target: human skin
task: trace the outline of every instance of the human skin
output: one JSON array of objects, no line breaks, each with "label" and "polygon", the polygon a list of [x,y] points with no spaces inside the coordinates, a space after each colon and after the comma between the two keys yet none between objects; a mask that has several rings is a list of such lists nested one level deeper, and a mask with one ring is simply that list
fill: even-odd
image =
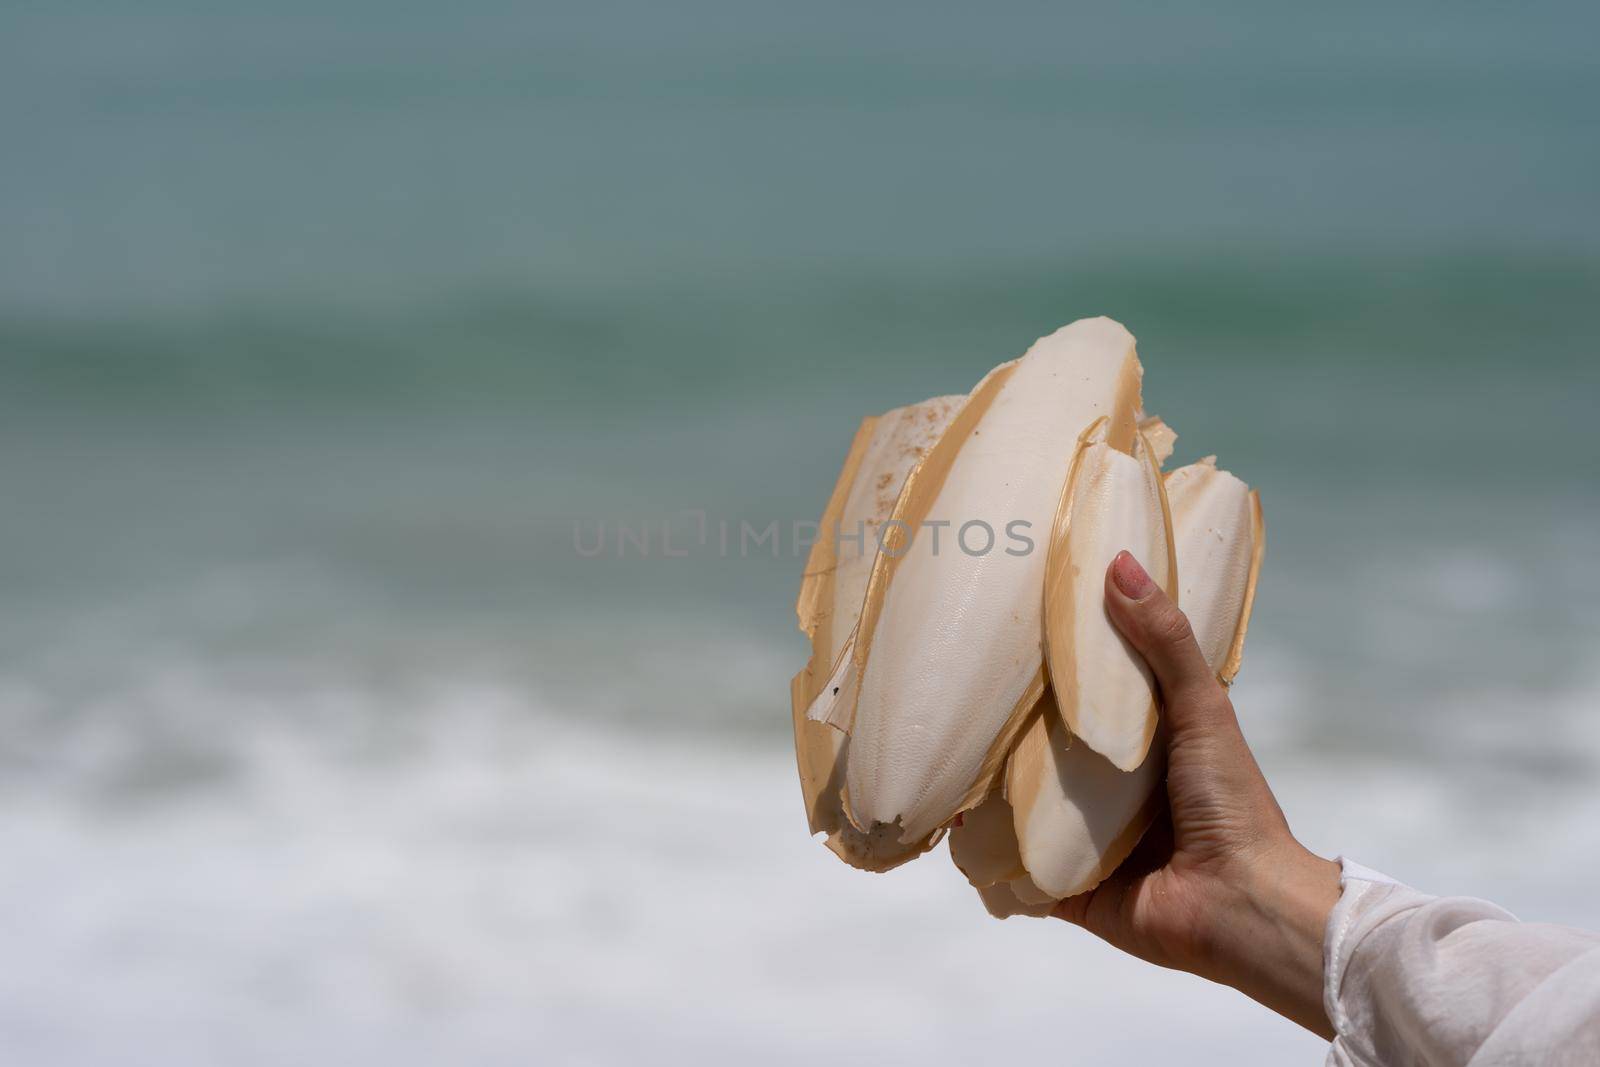
[{"label": "human skin", "polygon": [[1095,889],[1060,903],[1055,914],[1141,959],[1228,985],[1325,1038],[1334,1036],[1322,1003],[1323,937],[1327,919],[1340,894],[1339,865],[1311,853],[1296,840],[1242,734],[1228,694],[1205,663],[1186,618],[1128,552],[1114,558],[1105,577],[1106,606],[1111,619],[1150,666],[1161,691],[1168,763],[1166,785],[1169,803],[1126,862]]}]

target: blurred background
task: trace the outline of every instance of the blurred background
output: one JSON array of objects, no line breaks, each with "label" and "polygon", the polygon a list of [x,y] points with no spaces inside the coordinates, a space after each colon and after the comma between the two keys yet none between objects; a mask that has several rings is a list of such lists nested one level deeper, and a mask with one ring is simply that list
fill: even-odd
[{"label": "blurred background", "polygon": [[[1179,430],[1178,461],[1212,453],[1263,492],[1271,545],[1237,698],[1248,733],[1301,836],[1430,890],[1489,896],[1527,917],[1600,927],[1600,447],[1592,423],[1600,392],[1600,84],[1594,4],[1060,5],[646,3],[224,3],[11,3],[0,15],[0,1047],[14,1064],[989,1062],[1320,1062],[1321,1044],[1230,991],[1123,959],[1061,923],[990,920],[943,853],[881,878],[849,870],[807,837],[789,743],[788,679],[807,656],[791,610],[800,570],[786,524],[817,519],[860,416],[970,385],[1041,334],[1082,315],[1115,315],[1138,335],[1148,406]],[[781,552],[663,558],[658,530],[694,515],[785,527]],[[651,528],[651,555],[615,552],[616,524]],[[573,521],[612,540],[596,559],[575,552]]]}]

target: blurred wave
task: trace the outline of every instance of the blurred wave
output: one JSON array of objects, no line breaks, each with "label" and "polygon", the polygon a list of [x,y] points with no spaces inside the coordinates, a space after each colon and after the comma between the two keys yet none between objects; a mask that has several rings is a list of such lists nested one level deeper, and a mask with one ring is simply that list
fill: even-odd
[{"label": "blurred wave", "polygon": [[1295,368],[1330,374],[1350,365],[1391,370],[1448,390],[1458,374],[1511,383],[1538,368],[1591,388],[1598,380],[1582,316],[1600,289],[1600,256],[1539,254],[1492,247],[1423,256],[1240,254],[1207,257],[1057,259],[881,273],[780,267],[753,278],[685,277],[647,285],[596,285],[568,293],[501,287],[440,292],[397,306],[355,298],[286,303],[268,294],[211,305],[131,311],[84,309],[68,314],[0,308],[0,377],[5,403],[129,404],[198,408],[267,402],[341,406],[517,402],[538,411],[575,402],[672,419],[679,406],[741,400],[782,407],[796,388],[870,409],[903,401],[908,371],[922,391],[966,388],[977,367],[1009,357],[1069,316],[1104,312],[1133,324],[1148,355],[1154,391],[1170,376],[1194,377],[1201,359],[1218,376]]},{"label": "blurred wave", "polygon": [[[282,722],[285,694],[223,680],[208,666],[154,668],[153,686],[125,690],[50,783],[7,798],[0,819],[10,863],[0,886],[0,935],[23,966],[0,971],[0,1020],[13,1053],[37,1064],[124,1062],[127,1043],[166,1062],[287,1063],[338,1057],[366,1063],[425,1063],[463,1054],[479,1062],[741,1061],[866,1063],[1062,1054],[1061,1014],[1072,1014],[1071,1054],[1101,1062],[1154,1052],[1197,1063],[1239,1063],[1245,1034],[1251,1061],[1316,1060],[1321,1044],[1225,989],[1128,959],[1059,923],[990,921],[942,853],[881,878],[846,871],[820,847],[805,848],[786,752],[595,726],[527,689],[441,678],[422,693],[337,684],[296,698],[300,729]],[[1337,852],[1358,835],[1360,856],[1447,891],[1484,893],[1556,920],[1591,922],[1599,821],[1591,782],[1496,772],[1469,782],[1456,764],[1397,757],[1377,763],[1267,745],[1266,761],[1299,833],[1315,847]],[[108,794],[82,788],[134,748],[167,753],[178,737],[231,758],[213,774],[155,790],[126,781]],[[1256,721],[1292,706],[1293,691],[1242,681],[1242,705]],[[1594,685],[1567,698],[1593,751]],[[1251,676],[1277,674],[1270,657],[1255,657]],[[213,729],[219,707],[237,717],[229,731]],[[167,731],[150,731],[149,707],[160,707]],[[1156,1005],[1166,1025],[1147,1026]]]}]

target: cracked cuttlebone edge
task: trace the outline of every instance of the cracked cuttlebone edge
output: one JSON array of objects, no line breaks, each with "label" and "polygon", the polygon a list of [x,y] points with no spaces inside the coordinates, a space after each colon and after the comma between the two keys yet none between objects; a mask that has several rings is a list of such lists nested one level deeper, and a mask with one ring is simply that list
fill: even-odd
[{"label": "cracked cuttlebone edge", "polygon": [[[804,711],[822,694],[838,688],[847,677],[856,619],[873,560],[868,554],[870,528],[881,525],[897,498],[901,485],[967,398],[960,396],[935,397],[862,420],[823,514],[805,566],[795,610],[799,627],[812,641],[812,658],[790,683],[796,757],[809,827],[813,833],[826,833],[826,846],[848,864],[870,871],[888,870],[933,847],[939,836],[908,847],[883,832],[862,833],[843,817],[841,790],[849,740],[837,731],[807,719]],[[845,526],[857,528],[857,556],[841,559],[839,550]]]}]

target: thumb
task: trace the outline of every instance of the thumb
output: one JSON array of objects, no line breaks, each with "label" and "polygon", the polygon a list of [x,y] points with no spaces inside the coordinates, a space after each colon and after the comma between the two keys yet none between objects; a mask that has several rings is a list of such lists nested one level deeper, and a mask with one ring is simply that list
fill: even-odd
[{"label": "thumb", "polygon": [[1166,718],[1173,729],[1180,731],[1188,724],[1202,725],[1227,709],[1226,694],[1202,655],[1186,616],[1129,552],[1122,551],[1109,564],[1105,582],[1105,598],[1108,614],[1125,638],[1145,659],[1155,676],[1161,690]]}]

